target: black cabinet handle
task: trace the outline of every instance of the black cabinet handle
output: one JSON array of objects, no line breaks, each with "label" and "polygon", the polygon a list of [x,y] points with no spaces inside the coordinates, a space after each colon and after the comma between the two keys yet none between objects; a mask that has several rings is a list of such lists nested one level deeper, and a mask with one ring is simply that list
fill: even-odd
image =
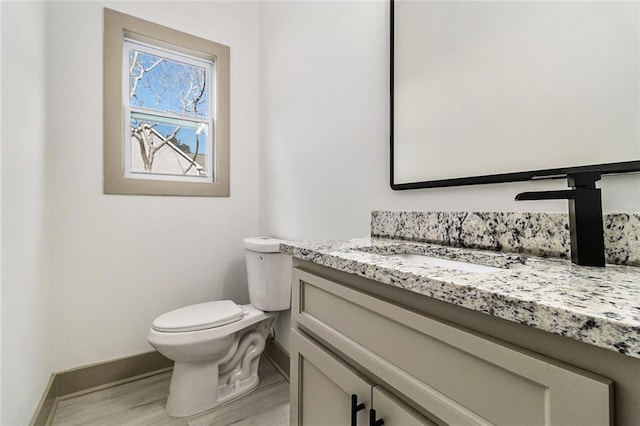
[{"label": "black cabinet handle", "polygon": [[379,426],[384,425],[384,421],[382,418],[378,419],[376,419],[376,410],[374,409],[370,409],[369,414],[369,426]]},{"label": "black cabinet handle", "polygon": [[365,408],[365,404],[363,403],[358,404],[357,399],[357,395],[352,393],[351,398],[351,426],[357,426],[357,412],[362,410]]}]

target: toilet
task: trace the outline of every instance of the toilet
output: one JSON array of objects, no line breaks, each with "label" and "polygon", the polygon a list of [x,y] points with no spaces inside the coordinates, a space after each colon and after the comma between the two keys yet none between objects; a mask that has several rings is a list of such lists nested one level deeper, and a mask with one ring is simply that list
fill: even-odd
[{"label": "toilet", "polygon": [[154,320],[147,336],[149,343],[165,356],[175,362],[166,407],[167,414],[176,417],[184,417],[198,414],[235,399],[253,390],[258,384],[258,363],[265,346],[265,342],[277,313],[290,308],[291,273],[291,256],[279,253],[280,240],[267,237],[255,237],[243,239],[246,257],[247,278],[250,304],[238,305],[230,300],[211,301],[180,308],[161,315]]}]

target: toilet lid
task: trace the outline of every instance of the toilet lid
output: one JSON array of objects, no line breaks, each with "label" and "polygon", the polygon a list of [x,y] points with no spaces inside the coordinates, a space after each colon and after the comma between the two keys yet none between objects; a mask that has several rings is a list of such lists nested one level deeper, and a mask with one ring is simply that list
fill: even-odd
[{"label": "toilet lid", "polygon": [[202,330],[221,326],[240,320],[244,311],[235,303],[230,300],[222,300],[192,305],[171,311],[159,316],[153,321],[152,326],[155,330],[165,332],[181,332]]}]

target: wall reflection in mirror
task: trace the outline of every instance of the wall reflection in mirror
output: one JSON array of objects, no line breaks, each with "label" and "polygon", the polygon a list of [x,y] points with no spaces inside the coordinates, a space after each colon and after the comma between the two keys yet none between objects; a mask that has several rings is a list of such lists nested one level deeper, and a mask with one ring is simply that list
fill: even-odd
[{"label": "wall reflection in mirror", "polygon": [[411,1],[392,1],[392,144],[391,181],[393,189],[402,189],[522,180],[537,176],[564,174],[569,170],[595,167],[605,173],[640,170],[640,2],[607,1]]}]

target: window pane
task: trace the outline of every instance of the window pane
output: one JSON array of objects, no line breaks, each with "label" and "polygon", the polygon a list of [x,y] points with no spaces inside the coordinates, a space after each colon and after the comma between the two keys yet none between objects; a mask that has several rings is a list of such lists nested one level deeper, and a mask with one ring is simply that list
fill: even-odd
[{"label": "window pane", "polygon": [[208,139],[209,127],[206,123],[189,122],[185,120],[166,119],[159,117],[153,117],[145,114],[131,113],[131,140],[130,149],[131,167],[130,172],[163,175],[200,177],[207,178],[210,174],[207,155],[208,151]]},{"label": "window pane", "polygon": [[208,113],[207,82],[207,68],[177,61],[132,48],[129,52],[129,88],[130,106],[197,117],[206,117]]}]

